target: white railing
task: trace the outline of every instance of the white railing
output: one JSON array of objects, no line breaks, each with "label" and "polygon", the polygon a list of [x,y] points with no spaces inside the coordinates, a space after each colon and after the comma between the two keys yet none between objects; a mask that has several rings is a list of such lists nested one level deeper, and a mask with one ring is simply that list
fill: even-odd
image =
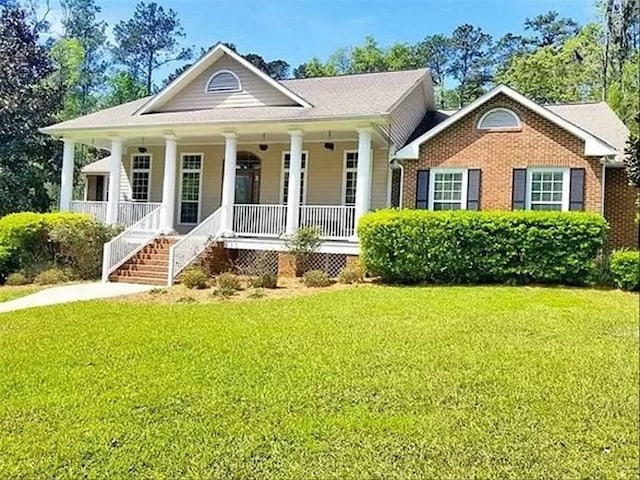
[{"label": "white railing", "polygon": [[[161,203],[155,202],[120,202],[118,208],[118,224],[127,227],[131,226],[141,219],[148,215],[157,208],[161,206]],[[106,222],[107,201],[71,201],[70,210],[77,213],[89,214],[99,221]]]},{"label": "white railing", "polygon": [[319,227],[322,239],[347,239],[353,237],[355,233],[355,207],[351,206],[314,206],[302,205],[300,208],[300,216],[299,227]]},{"label": "white railing", "polygon": [[286,218],[286,205],[254,204],[234,204],[233,221],[233,229],[234,233],[240,236],[265,237],[277,237],[283,234],[285,230]]},{"label": "white railing", "polygon": [[222,209],[220,208],[199,224],[170,248],[169,258],[168,285],[171,286],[178,275],[186,267],[195,259],[213,242],[217,239],[221,232],[221,216]]},{"label": "white railing", "polygon": [[101,222],[105,222],[106,218],[107,202],[99,201],[72,201],[70,205],[70,211],[72,212],[91,215],[94,219]]},{"label": "white railing", "polygon": [[110,274],[134,255],[146,245],[159,236],[161,232],[160,227],[161,214],[163,207],[158,207],[126,229],[120,234],[104,245],[103,259],[102,278],[103,282],[107,281]]}]

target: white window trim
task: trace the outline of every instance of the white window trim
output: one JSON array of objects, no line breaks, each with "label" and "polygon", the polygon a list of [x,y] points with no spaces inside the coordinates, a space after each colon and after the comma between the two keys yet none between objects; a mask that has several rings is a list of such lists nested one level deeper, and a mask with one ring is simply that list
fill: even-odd
[{"label": "white window trim", "polygon": [[[563,172],[563,184],[561,206],[561,211],[569,211],[570,195],[570,168],[560,167],[533,167],[527,169],[526,198],[525,206],[526,210],[531,210],[531,206],[532,202],[531,198],[532,194],[532,190],[531,186],[533,173],[552,173]],[[537,203],[541,203],[554,204],[559,202],[534,202]]]},{"label": "white window trim", "polygon": [[[347,205],[346,200],[347,172],[352,172],[356,173],[356,179],[357,177],[357,168],[347,168],[347,155],[351,153],[359,154],[358,149],[348,149],[343,151],[343,169],[342,182],[341,201],[341,205],[346,206],[355,206],[355,200],[353,205]],[[357,180],[356,182],[356,189],[357,187]],[[359,163],[359,157],[358,159],[358,165]]]},{"label": "white window trim", "polygon": [[[510,109],[506,108],[493,108],[483,114],[477,123],[476,128],[482,131],[516,131],[522,129],[522,123],[520,118],[517,113]],[[498,111],[503,111],[513,115],[517,122],[517,126],[501,127],[482,127],[483,122],[487,116]]]},{"label": "white window trim", "polygon": [[[282,151],[281,158],[281,168],[279,198],[279,202],[281,205],[284,204],[284,192],[285,176],[289,174],[289,170],[285,168],[285,157],[288,153],[290,156],[290,151],[288,150],[286,151]],[[307,193],[309,178],[307,173],[307,169],[309,164],[309,154],[308,150],[303,150],[302,155],[304,159],[304,168],[301,168],[301,177],[304,173],[303,192],[303,199],[302,204],[306,206],[307,200]]]},{"label": "white window trim", "polygon": [[[146,203],[151,201],[152,172],[153,160],[153,155],[150,153],[132,153],[130,158],[131,172],[131,201],[136,202]],[[134,182],[133,181],[133,176],[134,172],[148,172],[149,176],[148,178],[147,197],[147,201],[140,200],[136,200],[133,198],[134,194],[133,189]],[[134,157],[139,157],[142,156],[149,156],[149,169],[134,169]]]},{"label": "white window trim", "polygon": [[[233,71],[226,69],[221,69],[223,70],[218,70],[214,72],[206,83],[204,91],[207,94],[224,94],[242,92],[242,84],[238,76]],[[232,75],[236,80],[238,85],[237,89],[227,90],[209,91],[210,84],[217,75],[227,73]]]},{"label": "white window trim", "polygon": [[[204,166],[204,153],[198,152],[182,152],[180,155],[180,165],[179,188],[179,198],[177,217],[178,215],[178,225],[198,225],[201,219],[202,199],[203,170]],[[183,172],[199,172],[199,178],[198,205],[197,222],[195,223],[185,223],[181,222],[181,212],[183,188]],[[200,169],[184,169],[183,166],[184,156],[201,156]]]},{"label": "white window trim", "polygon": [[[435,184],[435,180],[436,174],[443,174],[452,173],[454,174],[461,173],[462,177],[461,206],[460,210],[467,210],[468,190],[468,169],[464,168],[431,168],[429,176],[429,187],[428,210],[434,210]],[[456,203],[453,201],[447,201],[445,202],[438,202],[441,203]]]}]

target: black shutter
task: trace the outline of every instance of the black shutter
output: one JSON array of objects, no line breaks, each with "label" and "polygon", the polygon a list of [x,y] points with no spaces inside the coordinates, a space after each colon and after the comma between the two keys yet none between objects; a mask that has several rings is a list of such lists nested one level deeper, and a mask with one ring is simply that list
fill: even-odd
[{"label": "black shutter", "polygon": [[526,196],[527,184],[526,186],[527,170],[525,169],[513,169],[512,196],[512,210],[522,210],[526,208]]},{"label": "black shutter", "polygon": [[417,170],[416,191],[416,209],[428,209],[429,189],[429,170]]},{"label": "black shutter", "polygon": [[579,211],[584,210],[584,191],[585,169],[579,168],[572,168],[570,171],[570,183],[569,206],[569,210],[574,211]]},{"label": "black shutter", "polygon": [[481,169],[469,169],[468,172],[467,204],[467,210],[471,210],[475,211],[480,210],[480,201],[481,179]]}]

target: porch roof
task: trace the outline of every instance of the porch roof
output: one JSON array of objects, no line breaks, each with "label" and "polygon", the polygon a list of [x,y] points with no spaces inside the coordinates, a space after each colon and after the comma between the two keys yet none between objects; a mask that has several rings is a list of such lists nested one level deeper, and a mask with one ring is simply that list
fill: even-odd
[{"label": "porch roof", "polygon": [[154,97],[148,97],[40,129],[43,133],[61,135],[84,131],[93,132],[103,130],[112,134],[126,130],[174,128],[181,126],[216,125],[229,127],[237,124],[310,122],[315,121],[333,121],[383,119],[393,111],[399,101],[410,91],[428,79],[428,70],[422,69],[408,71],[388,72],[291,80],[283,80],[281,84],[310,103],[312,107],[292,106],[272,106],[229,108],[214,108],[172,112],[138,113]]}]

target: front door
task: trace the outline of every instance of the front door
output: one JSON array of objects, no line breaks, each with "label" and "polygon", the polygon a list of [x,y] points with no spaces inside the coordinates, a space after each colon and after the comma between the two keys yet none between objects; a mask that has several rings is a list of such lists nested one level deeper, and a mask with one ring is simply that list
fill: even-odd
[{"label": "front door", "polygon": [[258,196],[259,188],[259,173],[245,170],[236,172],[235,191],[235,204],[254,204],[259,202]]}]

